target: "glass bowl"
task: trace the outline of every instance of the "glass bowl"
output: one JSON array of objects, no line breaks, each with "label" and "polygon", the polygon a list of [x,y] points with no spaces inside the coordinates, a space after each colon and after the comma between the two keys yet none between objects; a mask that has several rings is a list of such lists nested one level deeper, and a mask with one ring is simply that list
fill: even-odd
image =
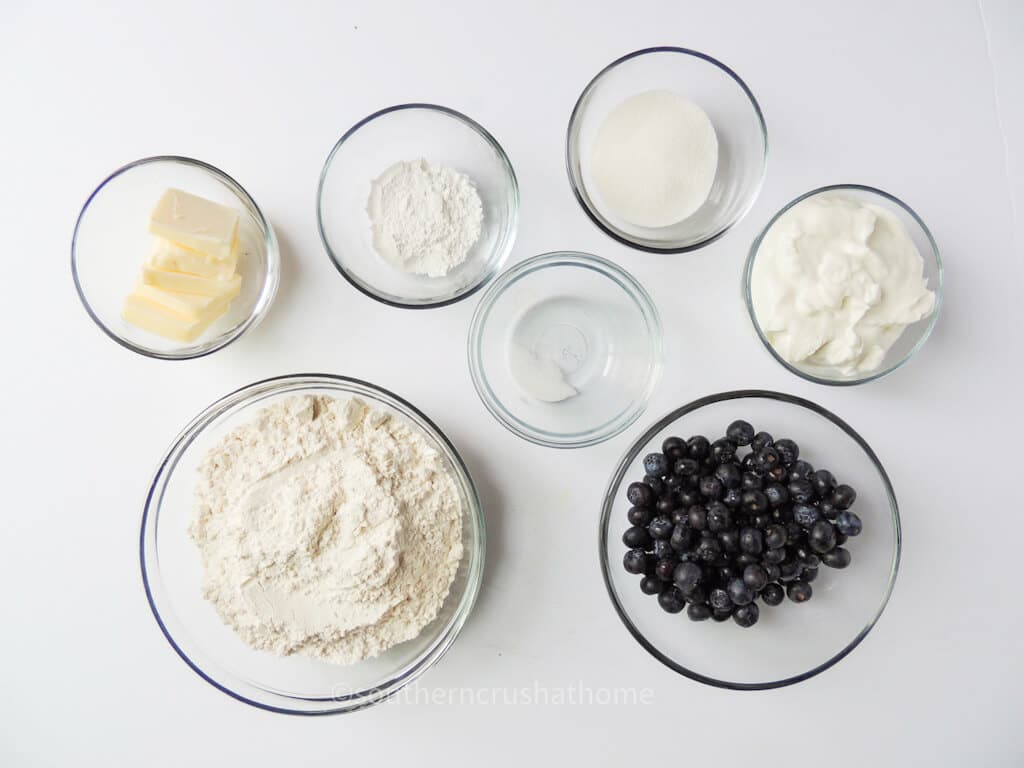
[{"label": "glass bowl", "polygon": [[[532,257],[501,274],[482,297],[471,322],[468,344],[469,365],[473,383],[486,408],[503,425],[522,438],[548,447],[571,448],[596,444],[623,431],[641,415],[660,376],[662,361],[662,333],[659,315],[649,295],[633,277],[605,259],[579,252],[555,252]],[[538,384],[523,373],[523,355],[531,366],[542,365],[554,373],[557,385],[567,384],[578,393],[557,403],[538,399]]]},{"label": "glass bowl", "polygon": [[[813,402],[775,392],[751,390],[727,392],[702,398],[669,413],[642,434],[621,459],[612,476],[604,499],[599,531],[599,556],[606,587],[616,612],[634,638],[659,661],[684,676],[717,687],[748,690],[776,688],[803,681],[829,668],[850,653],[875,625],[891,594],[900,561],[901,534],[897,503],[887,474],[867,442],[842,420]],[[692,622],[684,614],[670,615],[660,608],[656,599],[639,591],[639,577],[625,572],[622,563],[626,549],[620,537],[628,526],[626,487],[643,476],[642,460],[647,453],[658,451],[665,437],[703,434],[714,440],[735,419],[746,419],[757,429],[796,440],[801,449],[800,457],[833,471],[840,482],[852,485],[859,495],[853,508],[864,522],[863,532],[847,544],[852,556],[851,565],[839,572],[822,566],[810,601],[799,606],[787,600],[777,607],[764,606],[758,624],[745,630],[732,623]]]},{"label": "glass bowl", "polygon": [[[178,436],[159,465],[146,501],[141,527],[140,554],[143,581],[151,609],[163,633],[178,655],[204,680],[234,698],[260,708],[288,714],[312,715],[348,712],[381,702],[414,680],[439,660],[456,638],[470,613],[481,582],[485,549],[484,519],[479,497],[462,459],[445,435],[413,405],[377,386],[350,378],[320,374],[296,374],[254,383],[226,396],[205,409]],[[302,394],[359,396],[419,429],[445,460],[462,498],[464,554],[447,597],[436,618],[416,638],[393,647],[380,656],[345,667],[297,655],[284,657],[252,649],[223,621],[201,594],[201,566],[198,549],[188,536],[197,466],[207,452],[225,433],[254,417],[261,408],[287,397]]]},{"label": "glass bowl", "polygon": [[[498,273],[510,253],[516,235],[519,204],[518,183],[510,161],[497,141],[481,126],[463,114],[448,108],[429,104],[405,104],[384,109],[359,121],[341,137],[329,154],[321,174],[317,200],[318,225],[323,245],[336,268],[352,285],[370,297],[395,307],[428,308],[450,304],[470,295]],[[481,234],[465,261],[442,278],[404,273],[381,258],[374,248],[367,206],[371,183],[395,162],[419,159],[451,167],[472,179],[484,206]]]},{"label": "glass bowl", "polygon": [[[88,198],[79,215],[72,240],[71,267],[76,288],[87,313],[108,336],[123,346],[147,357],[172,360],[202,357],[228,345],[260,322],[271,305],[278,286],[280,266],[278,245],[273,229],[250,195],[231,177],[207,163],[185,157],[159,156],[140,159],[117,170],[104,180]],[[240,211],[239,236],[242,250],[237,269],[242,276],[241,293],[231,303],[227,312],[195,341],[184,344],[166,339],[133,326],[122,318],[124,300],[133,289],[154,238],[146,229],[153,208],[165,189],[176,187]]]},{"label": "glass bowl", "polygon": [[[852,184],[837,184],[816,189],[802,195],[784,206],[768,223],[753,242],[745,265],[742,290],[748,313],[753,327],[764,346],[777,361],[791,372],[808,381],[829,385],[845,386],[861,384],[881,378],[904,365],[925,343],[936,324],[943,297],[943,267],[938,247],[926,225],[913,209],[896,197],[874,187]],[[800,202],[817,195],[835,193],[884,208],[898,217],[916,246],[924,262],[924,276],[930,289],[935,293],[935,302],[932,314],[907,327],[885,356],[880,367],[872,371],[848,375],[826,367],[786,361],[773,347],[759,324],[752,297],[751,282],[753,269],[762,240],[778,219]]]},{"label": "glass bowl", "polygon": [[[676,47],[653,47],[627,54],[601,70],[584,89],[570,117],[565,150],[570,185],[584,211],[596,225],[615,240],[638,249],[653,252],[676,253],[698,249],[722,236],[748,212],[761,188],[767,160],[767,131],[760,107],[747,85],[726,65],[703,53]],[[608,114],[623,101],[641,92],[660,89],[670,90],[696,103],[706,112],[716,130],[720,158],[708,199],[694,214],[673,225],[659,228],[641,227],[623,220],[603,201],[594,184],[590,169],[595,136]]]}]

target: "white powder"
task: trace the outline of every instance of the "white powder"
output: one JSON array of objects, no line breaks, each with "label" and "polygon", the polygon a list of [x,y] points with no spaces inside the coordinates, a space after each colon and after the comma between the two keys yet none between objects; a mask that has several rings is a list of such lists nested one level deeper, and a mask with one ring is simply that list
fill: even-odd
[{"label": "white powder", "polygon": [[357,662],[415,637],[437,614],[446,597],[462,556],[462,515],[460,497],[440,455],[417,429],[360,400],[298,395],[264,409],[253,421],[230,432],[209,452],[200,466],[196,513],[189,532],[199,548],[204,569],[203,592],[221,616],[252,647],[285,655],[298,653],[342,664]]},{"label": "white powder", "polygon": [[448,167],[434,165],[423,159],[395,163],[372,183],[367,209],[371,222],[374,248],[388,262],[402,271],[433,277],[443,277],[463,262],[480,236],[483,216],[482,202],[477,191],[468,177]]},{"label": "white powder", "polygon": [[706,113],[697,105],[669,90],[654,90],[635,95],[617,106],[602,123],[595,138],[592,159],[592,174],[602,198],[622,218],[638,226],[655,228],[669,226],[685,219],[697,211],[707,199],[714,181],[718,162],[718,143],[714,128]]}]

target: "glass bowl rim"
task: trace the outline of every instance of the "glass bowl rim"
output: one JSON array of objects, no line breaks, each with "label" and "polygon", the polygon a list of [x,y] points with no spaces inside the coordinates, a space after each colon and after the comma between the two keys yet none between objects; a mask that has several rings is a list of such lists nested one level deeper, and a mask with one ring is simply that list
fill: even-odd
[{"label": "glass bowl rim", "polygon": [[[635,423],[644,412],[660,379],[664,363],[663,332],[660,314],[651,296],[634,276],[610,260],[582,251],[560,250],[538,254],[516,264],[499,275],[488,288],[475,308],[467,337],[467,350],[471,379],[478,395],[488,412],[509,431],[528,442],[551,448],[570,449],[592,446],[616,436]],[[652,342],[651,370],[644,391],[624,414],[585,432],[568,434],[548,432],[528,424],[510,414],[491,388],[482,365],[482,339],[484,327],[494,305],[506,288],[535,272],[558,265],[589,269],[614,282],[627,293],[642,314],[649,329]]]},{"label": "glass bowl rim", "polygon": [[[766,690],[786,687],[809,679],[832,667],[854,650],[876,625],[891,597],[901,561],[902,533],[898,504],[892,484],[881,462],[866,440],[846,422],[824,407],[804,398],[770,390],[751,389],[726,391],[699,398],[669,412],[638,437],[624,453],[613,473],[604,495],[598,533],[599,560],[606,591],[619,618],[632,636],[649,654],[673,671],[690,679],[713,687],[732,690]],[[617,492],[629,467],[655,436],[678,419],[705,406],[725,401],[756,398],[773,400],[805,408],[831,422],[856,442],[865,453],[881,479],[887,495],[894,531],[894,546],[887,587],[879,605],[865,626],[838,652],[822,663],[805,672],[778,680],[755,683],[743,683],[721,680],[692,670],[674,661],[655,647],[635,626],[620,602],[612,583],[608,558],[608,530]]]},{"label": "glass bowl rim", "polygon": [[[362,118],[343,133],[333,146],[323,164],[318,182],[316,198],[317,226],[321,242],[331,262],[346,281],[361,293],[388,306],[404,309],[423,310],[451,305],[474,294],[492,280],[503,268],[512,250],[517,236],[520,201],[519,183],[511,160],[497,139],[483,126],[463,113],[442,105],[424,102],[408,102],[380,109]],[[386,296],[363,284],[352,275],[331,246],[324,227],[323,206],[322,198],[326,177],[336,155],[348,139],[369,123],[387,115],[406,110],[420,110],[439,113],[460,122],[475,131],[495,152],[509,179],[508,196],[511,206],[506,236],[500,246],[501,253],[490,268],[466,288],[450,297],[427,302],[409,302]]]},{"label": "glass bowl rim", "polygon": [[[702,52],[678,46],[655,46],[637,50],[623,55],[601,69],[584,87],[571,112],[566,133],[565,163],[570,187],[577,202],[594,225],[612,239],[628,247],[649,253],[666,254],[677,254],[695,251],[717,241],[741,222],[749,213],[760,194],[766,174],[769,151],[768,133],[765,119],[759,103],[751,90],[735,71],[719,60]],[[748,98],[758,119],[763,145],[761,172],[749,199],[732,220],[719,230],[696,242],[685,246],[659,247],[640,243],[615,231],[601,216],[588,205],[581,191],[583,185],[582,178],[577,179],[573,169],[573,129],[579,118],[584,100],[607,73],[629,60],[652,53],[677,53],[700,59],[718,68],[734,80]]]},{"label": "glass bowl rim", "polygon": [[[762,344],[776,361],[792,373],[809,382],[837,387],[854,386],[877,380],[903,367],[920,349],[929,338],[936,324],[943,301],[944,271],[940,250],[929,228],[913,208],[896,196],[875,187],[853,183],[839,183],[816,188],[800,195],[781,208],[760,231],[751,244],[743,271],[743,295],[750,321]],[[935,290],[935,303],[926,328],[914,346],[898,361],[888,366],[855,378],[838,380],[830,379],[801,370],[783,358],[767,340],[757,320],[751,293],[751,276],[756,255],[764,238],[779,218],[802,201],[819,194],[851,190],[877,196],[897,206],[911,217],[921,229],[931,249],[931,254],[937,267],[937,284]]]},{"label": "glass bowl rim", "polygon": [[[173,650],[206,683],[237,700],[257,708],[277,713],[300,716],[324,716],[357,711],[385,701],[416,680],[443,657],[460,633],[473,609],[482,583],[486,549],[486,528],[482,502],[476,485],[463,458],[446,434],[428,417],[414,405],[387,389],[358,378],[326,373],[294,373],[263,379],[235,389],[204,408],[179,432],[161,458],[147,492],[139,533],[139,564],[147,602],[161,632]],[[149,525],[151,513],[158,514],[166,486],[183,454],[200,434],[217,418],[232,409],[299,386],[319,385],[332,386],[355,395],[361,389],[383,395],[388,405],[406,417],[414,416],[429,428],[425,432],[451,460],[467,497],[467,509],[463,517],[475,534],[477,546],[463,554],[469,559],[465,590],[451,618],[430,645],[398,673],[392,673],[386,681],[363,691],[315,700],[336,703],[340,706],[314,711],[289,708],[256,700],[233,689],[206,671],[181,648],[166,625],[154,598],[150,581],[161,576],[158,568],[155,577],[150,577],[146,555],[147,540],[151,538],[155,547],[155,526]],[[271,692],[276,697],[285,698],[282,694]]]},{"label": "glass bowl rim", "polygon": [[[71,242],[71,271],[76,292],[89,317],[111,339],[126,349],[152,359],[178,361],[205,357],[230,345],[263,319],[273,302],[279,284],[280,262],[279,248],[274,231],[262,210],[245,188],[231,176],[213,165],[191,157],[176,155],[155,155],[141,158],[121,166],[105,177],[88,196],[76,219]],[[169,162],[193,167],[206,172],[223,183],[252,208],[260,227],[267,259],[267,269],[260,294],[247,318],[240,323],[216,345],[196,351],[156,351],[135,344],[104,324],[88,300],[79,275],[78,241],[80,226],[93,201],[108,184],[124,174],[138,167],[161,162]]]}]

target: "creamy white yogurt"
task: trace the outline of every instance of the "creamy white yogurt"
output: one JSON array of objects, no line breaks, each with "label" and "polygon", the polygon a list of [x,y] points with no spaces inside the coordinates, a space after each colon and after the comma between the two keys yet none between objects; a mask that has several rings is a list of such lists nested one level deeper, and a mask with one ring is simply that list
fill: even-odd
[{"label": "creamy white yogurt", "polygon": [[935,294],[927,288],[922,257],[902,223],[891,211],[839,194],[824,193],[809,198],[792,207],[773,224],[759,246],[751,273],[751,297],[758,324],[771,346],[790,363],[827,367],[843,375],[863,374],[880,368],[887,352],[907,326],[929,316],[934,309]]}]

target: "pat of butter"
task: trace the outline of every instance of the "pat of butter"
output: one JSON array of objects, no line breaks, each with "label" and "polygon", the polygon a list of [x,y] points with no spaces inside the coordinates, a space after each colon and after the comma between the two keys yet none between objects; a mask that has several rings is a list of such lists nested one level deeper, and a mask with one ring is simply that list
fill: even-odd
[{"label": "pat of butter", "polygon": [[217,260],[225,260],[231,257],[237,235],[239,213],[233,209],[178,189],[170,188],[165,191],[152,212],[149,227],[151,233]]},{"label": "pat of butter", "polygon": [[162,290],[151,285],[140,283],[126,299],[123,312],[124,319],[131,324],[174,341],[191,343],[225,312],[230,302],[229,298],[207,296]]},{"label": "pat of butter", "polygon": [[241,284],[241,275],[235,274],[227,279],[219,279],[175,271],[170,271],[144,266],[141,277],[143,283],[168,291],[189,294],[194,294],[230,300],[239,295]]},{"label": "pat of butter", "polygon": [[227,259],[219,260],[210,258],[196,251],[182,247],[161,237],[156,237],[145,266],[151,269],[187,273],[220,280],[230,279],[235,272],[239,253],[238,241],[236,239],[234,248]]}]

